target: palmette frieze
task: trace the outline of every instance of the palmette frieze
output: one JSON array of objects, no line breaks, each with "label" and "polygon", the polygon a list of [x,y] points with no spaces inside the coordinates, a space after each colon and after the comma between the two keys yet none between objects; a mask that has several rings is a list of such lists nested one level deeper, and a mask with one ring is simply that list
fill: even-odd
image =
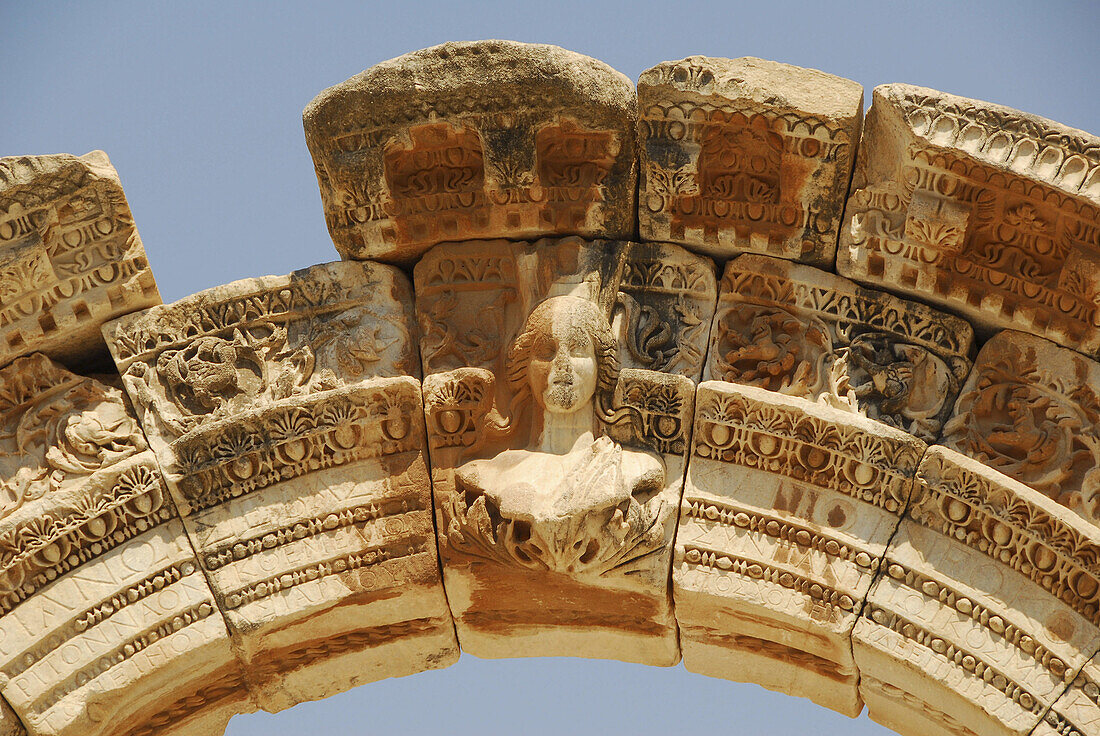
[{"label": "palmette frieze", "polygon": [[921,451],[913,446],[880,442],[860,429],[840,426],[782,407],[772,407],[753,402],[739,394],[713,394],[701,406],[696,418],[694,456],[766,470],[832,489],[895,513],[904,508],[908,498],[911,474],[898,468],[915,468]]},{"label": "palmette frieze", "polygon": [[[224,623],[177,515],[152,452],[120,389],[70,372],[40,354],[20,358],[0,371],[8,388],[0,415],[0,462],[13,503],[5,509],[0,528],[0,689],[32,733],[110,735],[111,722],[93,717],[91,703],[111,702],[111,710],[121,717],[140,717],[141,699],[161,688],[160,675],[147,662],[171,663],[188,657],[192,668],[178,679],[185,688],[220,668],[233,667]],[[235,710],[249,709],[240,690],[227,695]],[[133,701],[116,697],[123,688],[135,696]]]},{"label": "palmette frieze", "polygon": [[0,532],[0,609],[8,611],[62,574],[74,569],[176,515],[175,509],[166,500],[159,473],[149,457],[113,477],[113,483],[104,483],[101,477],[86,486],[92,494],[73,500],[70,506],[62,505],[21,524],[6,524]]},{"label": "palmette frieze", "polygon": [[[878,422],[807,399],[724,381],[705,381],[699,385],[692,450],[677,533],[672,582],[687,669],[727,679],[758,682],[769,688],[797,694],[853,716],[862,709],[858,676],[850,645],[851,633],[910,494],[913,474],[926,446],[919,440]],[[711,636],[714,620],[723,620],[732,636]],[[768,644],[755,647],[740,641],[740,632]]]},{"label": "palmette frieze", "polygon": [[969,471],[955,462],[948,462],[941,453],[929,453],[922,462],[908,514],[916,521],[964,544],[1029,577],[1037,584],[1096,624],[1100,625],[1100,554],[1097,537],[1048,509],[1026,500],[1006,477],[996,482],[992,478]]},{"label": "palmette frieze", "polygon": [[[1002,107],[898,84],[879,88],[865,122],[860,85],[820,72],[760,60],[695,57],[659,64],[631,82],[600,62],[552,47],[494,41],[446,44],[382,63],[318,95],[303,115],[327,227],[340,253],[351,260],[223,285],[162,306],[118,179],[102,154],[0,160],[0,643],[0,736],[184,736],[219,733],[234,713],[280,710],[369,682],[453,664],[460,647],[480,657],[583,655],[670,666],[802,696],[852,717],[861,712],[906,736],[1089,736],[1100,731],[1100,392],[1100,146],[1090,134]],[[101,326],[118,375],[73,374],[33,350],[91,371],[99,339],[67,338]]]},{"label": "palmette frieze", "polygon": [[[375,263],[326,263],[289,274],[235,282],[109,324],[105,330],[126,389],[138,410],[233,642],[255,705],[273,712],[372,680],[447,665],[457,654],[438,571],[411,293],[407,279],[395,268]],[[315,657],[296,656],[286,665],[289,643],[310,636],[351,637],[345,646],[309,647]],[[367,627],[375,632],[369,639],[351,636]],[[409,627],[412,620],[436,622],[425,628]]]},{"label": "palmette frieze", "polygon": [[356,387],[291,401],[209,425],[184,435],[171,446],[172,460],[165,464],[166,471],[177,483],[182,496],[181,513],[188,514],[320,469],[339,467],[359,461],[418,451],[423,439],[416,416],[419,411],[419,398],[407,379],[385,379],[368,387]]}]

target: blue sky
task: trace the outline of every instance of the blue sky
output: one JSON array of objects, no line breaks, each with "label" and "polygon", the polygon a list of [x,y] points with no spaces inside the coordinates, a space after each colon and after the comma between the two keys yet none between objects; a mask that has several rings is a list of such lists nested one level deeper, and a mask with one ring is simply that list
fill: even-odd
[{"label": "blue sky", "polygon": [[[325,230],[314,174],[302,133],[301,110],[316,93],[379,61],[444,41],[496,38],[552,43],[597,57],[635,79],[649,65],[694,54],[734,57],[749,55],[821,69],[863,83],[868,103],[873,85],[904,81],[1019,108],[1100,133],[1100,2],[781,2],[547,2],[330,2],[46,3],[0,0],[0,67],[3,71],[0,156],[106,150],[118,169],[165,301],[238,278],[292,270],[338,258]],[[803,701],[760,689],[673,670],[570,659],[486,661],[468,657],[450,669],[370,685],[320,703],[301,705],[283,714],[236,717],[229,727],[230,736],[298,734],[547,733],[630,732],[637,735],[704,730],[715,733],[869,736],[888,732],[864,718],[853,721]]]}]

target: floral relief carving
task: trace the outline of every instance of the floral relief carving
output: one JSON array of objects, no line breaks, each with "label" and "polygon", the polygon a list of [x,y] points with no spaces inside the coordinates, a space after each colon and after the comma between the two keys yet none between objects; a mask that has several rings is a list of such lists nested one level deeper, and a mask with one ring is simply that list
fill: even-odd
[{"label": "floral relief carving", "polygon": [[[362,681],[364,670],[379,677],[448,663],[458,656],[439,573],[434,535],[411,292],[406,277],[392,266],[343,262],[315,266],[289,275],[237,281],[112,323],[104,328],[125,386],[142,415],[143,425],[165,471],[168,486],[232,636],[245,643],[235,654],[248,672],[249,695],[264,709],[275,710],[342,691]],[[268,664],[281,658],[275,642],[311,636],[314,629],[367,645],[315,649],[293,669]],[[357,636],[366,626],[375,632],[367,639]]]},{"label": "floral relief carving", "polygon": [[96,382],[75,380],[37,356],[16,363],[10,372],[18,370],[52,376],[58,381],[51,400],[28,406],[24,405],[6,416],[7,422],[0,431],[0,460],[5,466],[5,480],[0,481],[0,518],[11,513],[27,502],[59,489],[75,480],[116,464],[148,448],[143,435],[127,409],[120,391]]},{"label": "floral relief carving", "polygon": [[[138,320],[132,328],[116,329],[113,347],[122,362],[124,385],[137,404],[174,436],[243,411],[289,398],[334,389],[374,375],[395,375],[407,370],[415,374],[410,358],[411,334],[401,318],[369,302],[371,288],[386,289],[384,282],[368,277],[352,294],[322,280],[296,282],[277,299],[270,299],[273,292],[243,300],[231,297],[221,302],[196,304],[198,315],[184,310],[160,313],[146,324]],[[202,330],[193,340],[179,339],[195,329]]]},{"label": "floral relief carving", "polygon": [[875,287],[917,296],[966,318],[986,332],[1008,328],[1028,332],[1094,356],[1100,353],[1100,335],[1095,327],[1100,283],[1100,238],[1095,228],[1098,201],[1085,182],[1097,173],[1096,138],[1055,123],[997,106],[906,85],[885,85],[877,89],[862,142],[864,159],[854,178],[837,263],[837,272]]},{"label": "floral relief carving", "polygon": [[742,256],[728,263],[721,287],[717,314],[712,329],[712,346],[706,377],[754,386],[851,410],[908,432],[927,441],[937,438],[968,370],[973,331],[965,322],[915,303],[861,288],[849,281],[809,267],[756,256]]},{"label": "floral relief carving", "polygon": [[1042,493],[1094,521],[1100,521],[1100,443],[1096,428],[1100,425],[1100,398],[1096,389],[1100,366],[1089,360],[1037,338],[1007,331],[998,335],[983,347],[971,376],[959,398],[953,417],[945,426],[943,444],[979,460]]},{"label": "floral relief carving", "polygon": [[827,359],[832,351],[827,328],[822,324],[806,324],[788,310],[760,308],[744,310],[731,310],[717,321],[716,368],[722,380],[756,386],[769,390],[798,395],[819,393],[826,384],[828,371]]}]

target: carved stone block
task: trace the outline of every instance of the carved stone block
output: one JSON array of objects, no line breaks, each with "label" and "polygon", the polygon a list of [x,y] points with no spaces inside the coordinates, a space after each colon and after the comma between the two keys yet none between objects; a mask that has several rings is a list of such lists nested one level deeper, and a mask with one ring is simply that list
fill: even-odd
[{"label": "carved stone block", "polygon": [[69,364],[77,364],[107,356],[99,326],[111,318],[162,302],[116,172],[103,151],[95,151],[79,157],[65,154],[0,158],[0,366],[37,350]]},{"label": "carved stone block", "polygon": [[703,370],[717,290],[714,263],[708,258],[693,254],[677,246],[657,243],[632,243],[619,282],[613,328],[619,339],[621,366],[683,375],[697,382]]},{"label": "carved stone block", "polygon": [[924,443],[907,434],[858,415],[749,386],[707,380],[699,386],[691,457],[681,508],[673,568],[673,590],[685,666],[689,671],[745,682],[804,697],[853,717],[862,710],[849,637],[878,565],[906,503]]},{"label": "carved stone block", "polygon": [[432,457],[437,527],[447,590],[463,650],[479,656],[587,656],[668,666],[680,659],[667,578],[697,378],[702,365],[715,290],[713,264],[678,247],[570,239],[529,244],[504,241],[444,244],[430,250],[414,270],[425,375],[425,407]]},{"label": "carved stone block", "polygon": [[992,104],[907,85],[893,84],[876,87],[863,135],[841,238],[836,270],[845,276],[949,308],[986,331],[1007,328],[1032,333],[1093,355],[1100,353],[1100,138],[1045,119]]},{"label": "carved stone block", "polygon": [[862,120],[862,87],[854,82],[818,71],[752,58],[726,59],[695,56],[675,62],[665,62],[644,72],[638,82],[640,176],[639,229],[642,239],[675,242],[715,256],[727,257],[743,252],[766,254],[831,268]]},{"label": "carved stone block", "polygon": [[934,445],[923,457],[908,510],[894,539],[853,634],[854,651],[861,678],[860,691],[872,718],[904,735],[1001,733],[1027,735],[1096,647],[1100,599],[1100,532],[1041,494],[957,452]]},{"label": "carved stone block", "polygon": [[1045,714],[1042,721],[1031,734],[1035,736],[1089,736],[1100,732],[1100,653],[1095,653],[1075,676],[1069,686],[1052,708]]},{"label": "carved stone block", "polygon": [[633,85],[626,77],[597,60],[553,46],[498,41],[443,44],[383,62],[319,94],[303,111],[306,139],[315,163],[326,220],[335,245],[343,257],[409,262],[438,242],[500,237],[522,239],[558,234],[616,238],[630,237],[634,230],[636,100]]},{"label": "carved stone block", "polygon": [[440,578],[434,539],[410,292],[406,278],[392,266],[335,262],[286,275],[238,281],[110,323],[104,330],[129,394],[143,413],[143,422],[230,629],[258,703],[271,712],[378,679],[449,665],[458,655]]},{"label": "carved stone block", "polygon": [[1041,338],[1007,330],[994,336],[982,346],[939,443],[972,457],[1050,497],[1097,525],[1100,519],[1100,364]]},{"label": "carved stone block", "polygon": [[718,306],[711,332],[711,348],[704,378],[750,385],[858,412],[930,442],[936,440],[970,368],[973,331],[965,321],[921,305],[857,286],[854,282],[814,268],[756,255],[744,255],[728,262],[720,287]]},{"label": "carved stone block", "polygon": [[0,689],[34,735],[93,736],[220,733],[233,713],[253,710],[225,624],[142,433],[119,389],[70,373],[40,354],[20,358],[0,371],[0,595]]}]

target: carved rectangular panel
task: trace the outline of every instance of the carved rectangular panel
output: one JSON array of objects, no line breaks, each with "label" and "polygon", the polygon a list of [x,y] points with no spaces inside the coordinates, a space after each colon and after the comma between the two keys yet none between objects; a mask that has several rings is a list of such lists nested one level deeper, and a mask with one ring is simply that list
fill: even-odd
[{"label": "carved rectangular panel", "polygon": [[1095,526],[1100,518],[1100,363],[1040,338],[1013,331],[1003,331],[986,342],[976,358],[974,367],[961,391],[940,443],[965,455],[972,457],[1064,505]]},{"label": "carved rectangular panel", "polygon": [[693,672],[752,683],[806,698],[853,717],[862,709],[848,636],[909,495],[912,477],[925,445],[914,437],[861,416],[749,386],[707,380],[699,386],[691,456],[681,509],[673,566],[673,587],[685,666]]},{"label": "carved rectangular panel", "polygon": [[313,157],[329,232],[343,257],[410,262],[439,242],[502,237],[520,239],[572,234],[590,237],[628,238],[634,229],[636,99],[631,80],[595,59],[552,46],[499,41],[444,44],[386,61],[320,93],[302,113],[307,143]]},{"label": "carved rectangular panel", "polygon": [[1097,645],[1100,595],[1100,531],[1037,492],[957,452],[934,445],[923,457],[908,511],[894,539],[853,634],[854,653],[861,675],[860,692],[873,719],[905,735],[992,733],[1028,734]]},{"label": "carved rectangular panel", "polygon": [[747,251],[831,267],[862,118],[862,87],[857,83],[814,70],[750,58],[732,60],[695,56],[675,62],[665,62],[644,72],[638,82],[640,178],[639,185],[639,229],[642,239],[674,242],[711,255],[726,257]]},{"label": "carved rectangular panel", "polygon": [[232,714],[253,710],[223,619],[141,431],[119,389],[68,372],[40,354],[21,358],[0,371],[0,486],[3,492],[0,530],[0,687],[32,734],[78,736],[220,732]]},{"label": "carved rectangular panel", "polygon": [[361,683],[450,664],[458,655],[440,578],[431,517],[431,500],[408,281],[394,268],[375,264],[333,263],[277,277],[242,280],[111,323],[104,328],[128,392],[143,413],[143,422],[245,665],[249,684],[262,708],[273,711],[336,693]]},{"label": "carved rectangular panel", "polygon": [[1100,354],[1100,317],[1100,140],[1096,136],[1012,109],[908,85],[893,84],[876,87],[861,145],[838,251],[837,271],[845,276],[946,307],[986,331],[1008,328],[1032,333],[1095,356]]},{"label": "carved rectangular panel", "polygon": [[36,350],[69,364],[107,356],[99,326],[111,318],[162,302],[116,171],[101,150],[78,157],[67,154],[0,158],[0,366]]},{"label": "carved rectangular panel", "polygon": [[679,248],[571,238],[530,244],[499,241],[444,244],[433,249],[416,265],[415,278],[425,374],[425,408],[432,458],[437,527],[445,581],[462,648],[478,656],[588,656],[672,666],[679,658],[667,576],[694,398],[715,294],[712,264]]},{"label": "carved rectangular panel", "polygon": [[632,243],[618,285],[618,295],[613,327],[619,338],[621,364],[625,367],[672,373],[698,381],[703,368],[717,291],[714,263],[709,258],[693,254],[678,246],[658,243]]},{"label": "carved rectangular panel", "polygon": [[851,410],[906,431],[929,443],[937,438],[970,369],[973,329],[961,319],[878,291],[862,288],[850,281],[811,267],[755,255],[743,255],[728,263],[720,286],[719,303],[711,333],[711,348],[704,378],[750,385]]}]

